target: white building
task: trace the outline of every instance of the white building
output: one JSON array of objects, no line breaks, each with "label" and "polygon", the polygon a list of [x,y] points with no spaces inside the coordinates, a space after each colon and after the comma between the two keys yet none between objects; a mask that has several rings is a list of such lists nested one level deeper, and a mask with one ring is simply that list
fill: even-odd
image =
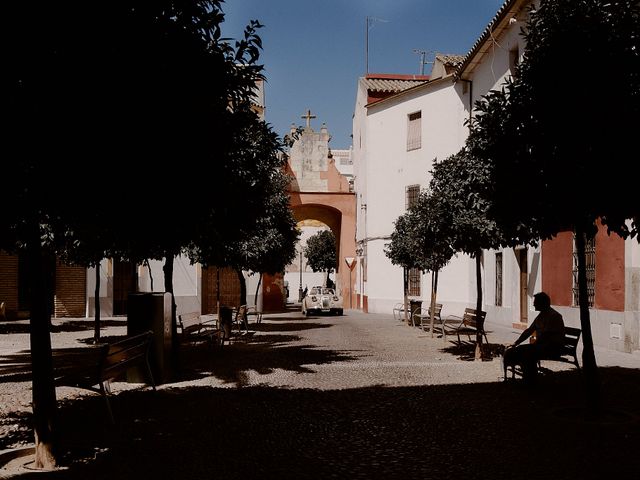
[{"label": "white building", "polygon": [[[354,172],[359,214],[356,237],[360,253],[357,274],[358,296],[361,308],[371,312],[388,313],[403,296],[403,269],[392,264],[383,251],[394,228],[394,222],[428,185],[433,161],[457,152],[464,143],[466,132],[460,128],[467,114],[464,86],[455,82],[452,73],[447,74],[442,61],[443,56],[438,56],[436,63],[445,76],[438,78],[370,74],[359,81],[354,124]],[[443,301],[465,305],[471,301],[468,285],[474,285],[473,271],[463,256],[453,260],[440,277],[439,298]],[[413,270],[410,274],[410,296],[419,299],[428,298],[430,290],[428,278]],[[447,56],[448,62],[453,58],[459,62],[462,58]]]},{"label": "white building", "polygon": [[[527,20],[529,0],[507,0],[465,57],[438,55],[430,78],[401,75],[369,75],[359,79],[353,125],[353,143],[354,178],[358,213],[356,237],[358,247],[357,290],[358,306],[366,311],[378,313],[391,313],[394,304],[403,300],[403,270],[391,264],[384,251],[396,219],[403,214],[419,190],[428,186],[433,159],[442,159],[459,151],[469,133],[464,121],[471,118],[472,106],[491,90],[499,88],[507,76],[511,75],[524,50],[524,40],[519,32]],[[577,306],[572,232],[564,232],[537,247],[484,251],[482,266],[483,290],[483,307],[490,321],[523,329],[535,316],[532,301],[534,293],[543,290],[550,294],[554,307],[562,313],[568,326],[579,326],[579,310]],[[594,342],[598,346],[628,352],[640,350],[640,247],[637,241],[610,237],[601,229],[597,236],[590,257],[591,320]],[[443,315],[461,314],[466,306],[476,308],[475,261],[460,253],[439,275],[438,302],[443,304]],[[409,289],[413,298],[429,302],[430,276],[414,272],[415,278]]]}]

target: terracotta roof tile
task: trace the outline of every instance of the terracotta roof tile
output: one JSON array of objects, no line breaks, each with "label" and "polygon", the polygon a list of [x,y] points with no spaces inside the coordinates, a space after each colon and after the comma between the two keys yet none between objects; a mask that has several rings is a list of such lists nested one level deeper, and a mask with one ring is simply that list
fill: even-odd
[{"label": "terracotta roof tile", "polygon": [[465,55],[449,54],[440,54],[436,54],[436,58],[441,61],[444,65],[449,66],[456,66],[460,64],[465,59]]},{"label": "terracotta roof tile", "polygon": [[363,80],[366,87],[369,91],[380,92],[391,92],[395,93],[403,91],[420,84],[426,83],[427,80],[413,80],[397,79],[375,78],[364,78]]}]

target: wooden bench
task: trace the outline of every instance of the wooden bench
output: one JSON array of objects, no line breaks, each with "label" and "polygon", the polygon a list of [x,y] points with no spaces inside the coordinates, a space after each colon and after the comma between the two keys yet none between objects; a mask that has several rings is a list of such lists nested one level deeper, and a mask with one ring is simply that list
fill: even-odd
[{"label": "wooden bench", "polygon": [[[431,326],[431,308],[427,309],[423,308],[416,308],[411,314],[410,319],[413,325],[414,326],[421,327],[424,331]],[[436,302],[434,312],[434,330],[437,325],[442,325],[441,313],[443,305]]]},{"label": "wooden bench", "polygon": [[101,394],[105,399],[110,419],[114,424],[114,418],[109,399],[110,391],[109,383],[121,377],[130,369],[137,367],[143,367],[147,377],[147,383],[151,385],[154,391],[156,389],[148,358],[148,354],[153,336],[152,330],[109,344],[100,344],[92,347],[80,348],[59,349],[53,350],[54,374],[54,381],[56,386],[67,386],[89,390]]},{"label": "wooden bench", "polygon": [[457,335],[459,344],[461,342],[460,335],[465,333],[471,341],[471,335],[477,335],[478,331],[478,321],[480,320],[482,326],[482,330],[479,333],[484,336],[486,343],[489,343],[486,333],[484,330],[484,323],[486,316],[486,312],[481,310],[479,316],[476,310],[471,308],[466,308],[462,317],[452,315],[446,318],[450,320],[460,319],[459,324],[452,329]]},{"label": "wooden bench", "polygon": [[[581,329],[573,327],[564,326],[564,344],[560,354],[556,356],[542,358],[539,360],[550,361],[555,361],[572,364],[580,371],[580,366],[578,362],[577,353],[577,348],[581,335]],[[540,368],[540,361],[539,366]]]},{"label": "wooden bench", "polygon": [[[549,370],[542,367],[542,362],[553,361],[572,364],[580,371],[580,367],[577,356],[577,348],[581,335],[581,329],[573,327],[564,326],[564,342],[560,354],[556,356],[547,356],[543,357],[538,360],[538,371],[547,371]],[[512,378],[515,378],[516,374],[522,376],[521,365],[508,364],[504,363],[504,377],[506,381],[508,371],[510,371]]]},{"label": "wooden bench", "polygon": [[200,312],[191,312],[178,315],[178,328],[182,340],[186,342],[191,342],[203,339],[212,342],[214,346],[223,346],[223,332],[219,327],[217,320],[203,321]]}]

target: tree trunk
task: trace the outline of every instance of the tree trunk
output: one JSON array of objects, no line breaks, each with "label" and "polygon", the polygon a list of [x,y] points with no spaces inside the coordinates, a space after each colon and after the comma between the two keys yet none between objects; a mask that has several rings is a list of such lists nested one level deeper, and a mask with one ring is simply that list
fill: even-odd
[{"label": "tree trunk", "polygon": [[409,274],[407,268],[403,268],[403,278],[404,296],[403,301],[404,299],[404,319],[405,323],[408,323],[408,311],[409,307],[408,290],[408,278]]},{"label": "tree trunk", "polygon": [[100,324],[101,320],[100,297],[100,261],[95,266],[95,282],[96,282],[94,294],[95,311],[94,334],[94,343],[99,343],[100,339]]},{"label": "tree trunk", "polygon": [[45,278],[49,278],[51,265],[44,256],[40,242],[39,228],[36,223],[26,256],[28,264],[30,295],[30,341],[32,368],[32,400],[35,441],[35,468],[52,469],[56,467],[56,460],[54,455],[55,439],[56,397],[55,391],[50,331],[51,315],[49,308],[49,297],[45,282]]},{"label": "tree trunk", "polygon": [[[247,300],[246,298],[247,294],[246,281],[243,274],[241,269],[236,269],[236,273],[238,277],[240,284],[240,305],[247,305]],[[242,320],[245,331],[248,331],[248,316],[245,309],[245,314]]]},{"label": "tree trunk", "polygon": [[236,269],[236,273],[240,284],[240,305],[246,305],[247,303],[247,290],[246,281],[243,274],[241,269]]},{"label": "tree trunk", "polygon": [[177,331],[177,307],[175,301],[173,283],[174,260],[174,256],[172,252],[165,252],[165,261],[163,268],[165,291],[171,294],[171,336],[172,366],[174,373],[180,364],[179,353],[180,344]]},{"label": "tree trunk", "polygon": [[147,268],[149,276],[150,282],[150,291],[153,292],[154,290],[154,283],[152,271],[150,264],[149,259],[145,259],[144,263]]},{"label": "tree trunk", "polygon": [[578,285],[580,316],[580,321],[582,332],[583,351],[582,356],[588,414],[594,416],[598,416],[601,412],[601,398],[599,374],[594,351],[593,340],[590,321],[590,315],[588,301],[588,295],[586,269],[585,238],[584,228],[576,227],[576,245],[578,265]]},{"label": "tree trunk", "polygon": [[170,252],[166,252],[165,262],[163,268],[165,291],[171,294],[171,313],[172,317],[171,321],[172,325],[172,335],[176,337],[177,327],[177,319],[176,315],[177,309],[174,296],[173,280],[174,262],[174,255]]},{"label": "tree trunk", "polygon": [[257,305],[259,292],[262,279],[262,273],[259,273],[259,279],[257,284],[255,297],[254,302],[254,306],[257,312],[258,310]]},{"label": "tree trunk", "polygon": [[[476,305],[476,311],[479,313],[482,309],[482,301],[483,297],[481,268],[482,264],[482,251],[480,250],[475,254],[476,272],[477,298]],[[482,334],[484,330],[484,319],[480,319],[478,315],[476,326],[477,331],[476,335],[476,339],[475,360],[482,360]]]},{"label": "tree trunk", "polygon": [[[437,300],[437,290],[438,274],[437,270],[432,272],[432,285],[431,292],[430,315],[430,328],[431,338],[433,338],[434,321],[436,300]],[[442,327],[443,334],[443,338],[445,338],[444,327]]]}]

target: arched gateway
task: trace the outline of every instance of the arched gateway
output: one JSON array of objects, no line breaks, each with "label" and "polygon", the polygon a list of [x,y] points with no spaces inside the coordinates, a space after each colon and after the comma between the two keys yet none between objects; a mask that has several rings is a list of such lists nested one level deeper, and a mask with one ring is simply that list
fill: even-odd
[{"label": "arched gateway", "polygon": [[336,166],[336,159],[330,151],[328,144],[331,138],[324,123],[318,133],[311,128],[310,121],[314,117],[308,110],[306,115],[301,118],[306,118],[306,126],[292,146],[289,154],[288,167],[294,179],[291,185],[291,206],[297,221],[314,220],[321,222],[329,227],[336,237],[337,260],[336,287],[342,294],[345,308],[355,307],[355,302],[350,302],[354,288],[355,278],[346,262],[352,261],[355,255],[356,198],[348,177],[342,174]]}]

